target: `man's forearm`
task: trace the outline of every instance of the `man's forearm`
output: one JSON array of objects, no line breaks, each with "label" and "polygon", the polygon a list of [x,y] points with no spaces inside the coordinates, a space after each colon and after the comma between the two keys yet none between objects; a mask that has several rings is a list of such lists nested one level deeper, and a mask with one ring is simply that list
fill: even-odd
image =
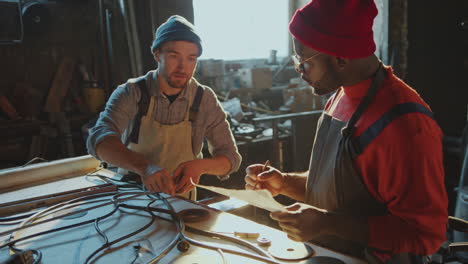
[{"label": "man's forearm", "polygon": [[119,167],[136,173],[143,176],[149,163],[145,157],[140,154],[130,150],[122,143],[118,137],[110,136],[105,138],[98,144],[96,148],[96,152],[99,158],[111,164],[115,165]]},{"label": "man's forearm", "polygon": [[304,201],[305,199],[306,184],[308,172],[304,172],[302,173],[284,173],[285,184],[280,193],[287,196],[292,198],[298,201]]},{"label": "man's forearm", "polygon": [[231,163],[228,158],[222,155],[211,158],[207,158],[200,160],[202,168],[204,174],[217,175],[224,175],[228,173],[231,169]]}]

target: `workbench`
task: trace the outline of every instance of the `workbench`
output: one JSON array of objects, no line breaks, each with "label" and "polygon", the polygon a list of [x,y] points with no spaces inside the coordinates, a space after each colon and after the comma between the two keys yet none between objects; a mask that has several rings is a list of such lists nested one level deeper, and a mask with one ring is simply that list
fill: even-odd
[{"label": "workbench", "polygon": [[[42,263],[291,263],[336,263],[363,264],[365,261],[341,254],[310,243],[300,243],[291,240],[281,231],[217,209],[223,201],[210,204],[205,204],[162,194],[151,194],[139,189],[135,186],[118,182],[115,173],[104,169],[96,170],[93,166],[99,164],[86,157],[78,160],[66,161],[22,171],[22,177],[43,171],[55,171],[50,166],[62,166],[73,171],[60,171],[48,180],[44,180],[44,175],[40,176],[41,183],[29,184],[22,188],[12,188],[11,173],[18,179],[18,170],[8,171],[0,171],[0,181],[7,178],[11,186],[6,186],[0,194],[0,235],[1,245],[13,240],[20,240],[13,245],[17,252],[24,250],[35,258],[40,254]],[[5,246],[0,249],[0,264],[7,260],[14,251]],[[32,212],[36,214],[25,218],[13,219]],[[76,169],[85,162],[88,168],[84,170]],[[5,223],[5,218],[11,218],[9,224]],[[36,234],[37,235],[28,239],[23,239]]]}]

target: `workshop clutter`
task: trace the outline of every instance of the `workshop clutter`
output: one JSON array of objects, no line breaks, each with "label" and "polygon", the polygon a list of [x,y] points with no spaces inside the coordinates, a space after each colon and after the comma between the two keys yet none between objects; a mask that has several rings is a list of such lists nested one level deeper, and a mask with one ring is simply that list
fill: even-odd
[{"label": "workshop clutter", "polygon": [[289,58],[285,58],[283,61],[276,59],[269,59],[256,59],[232,61],[217,60],[213,59],[205,60],[200,60],[199,67],[195,77],[202,83],[206,83],[216,92],[224,109],[228,114],[233,133],[237,140],[248,140],[263,138],[271,138],[273,134],[273,129],[278,129],[280,135],[287,135],[291,133],[291,121],[285,120],[276,123],[268,122],[254,122],[255,117],[272,116],[290,113],[297,113],[307,111],[322,110],[327,100],[325,96],[314,95],[310,86],[298,76]]},{"label": "workshop clutter", "polygon": [[94,76],[94,75],[90,73],[84,63],[79,64],[79,69],[82,79],[82,83],[81,87],[83,88],[82,92],[85,103],[89,112],[93,113],[97,113],[101,111],[105,103],[105,92],[103,88],[99,86],[98,82]]},{"label": "workshop clutter", "polygon": [[201,60],[200,63],[200,73],[205,77],[213,77],[224,76],[225,74],[225,67],[224,60],[220,60],[210,59],[208,60]]},{"label": "workshop clutter", "polygon": [[[274,72],[278,69],[279,65],[266,64],[267,61],[262,59],[256,59],[233,61],[227,61],[221,60],[209,59],[207,60],[200,60],[197,75],[198,79],[203,80],[203,83],[209,82],[212,88],[216,89],[225,90],[240,89],[244,88],[253,89],[271,89],[275,84],[273,81]],[[216,83],[212,82],[217,79]]]},{"label": "workshop clutter", "polygon": [[234,135],[237,139],[251,140],[255,138],[261,134],[263,129],[254,125],[250,122],[253,115],[254,117],[254,113],[250,112],[244,112],[239,98],[236,97],[220,103],[228,115],[228,119],[230,123],[232,131]]},{"label": "workshop clutter", "polygon": [[270,88],[273,86],[272,81],[272,72],[270,68],[248,68],[244,69],[239,69],[240,82],[242,86],[248,88],[261,89]]},{"label": "workshop clutter", "polygon": [[283,97],[284,95],[284,104],[283,111],[298,112],[318,110],[322,110],[327,102],[328,96],[319,96],[314,94],[310,86],[303,80],[299,77],[291,79],[288,88],[284,90]]},{"label": "workshop clutter", "polygon": [[97,113],[102,110],[101,109],[105,103],[105,94],[104,89],[98,86],[97,82],[89,82],[83,89],[83,96],[85,100],[88,110],[93,113]]},{"label": "workshop clutter", "polygon": [[225,101],[237,97],[243,109],[248,107],[247,111],[253,110],[267,114],[275,114],[316,110],[322,110],[328,97],[314,95],[311,88],[295,71],[290,59],[285,59],[279,64],[275,64],[269,63],[270,59],[256,59],[233,61],[229,61],[210,59],[200,61],[196,76],[199,81],[208,85],[217,93],[220,100]]},{"label": "workshop clutter", "polygon": [[[195,77],[198,81],[212,88],[215,92],[223,108],[227,114],[231,130],[243,159],[243,164],[262,162],[267,159],[276,167],[280,169],[302,170],[307,167],[310,157],[310,149],[313,142],[317,121],[326,102],[326,97],[313,95],[311,87],[303,81],[295,70],[290,57],[275,57],[275,52],[269,52],[270,57],[256,59],[236,60],[199,60],[198,66]],[[238,170],[243,171],[244,167]]]},{"label": "workshop clutter", "polygon": [[[0,164],[0,167],[9,167],[21,165],[33,161],[72,157],[79,153],[84,153],[83,137],[78,128],[85,122],[95,116],[103,107],[105,103],[105,92],[93,71],[87,70],[98,68],[91,61],[66,54],[56,57],[50,81],[44,83],[45,89],[41,90],[40,86],[29,80],[19,80],[15,82],[14,88],[0,96],[0,119],[5,130],[13,132],[5,134],[0,153],[4,158]],[[21,160],[21,164],[15,163]]]},{"label": "workshop clutter", "polygon": [[233,98],[226,101],[222,102],[221,103],[225,111],[233,118],[238,121],[240,121],[244,118],[244,114],[242,108],[239,98]]},{"label": "workshop clutter", "polygon": [[225,67],[224,60],[209,59],[209,60],[200,60],[198,71],[202,77],[203,75],[204,85],[205,83],[211,87],[216,87],[221,88],[226,86],[225,82],[226,80]]}]

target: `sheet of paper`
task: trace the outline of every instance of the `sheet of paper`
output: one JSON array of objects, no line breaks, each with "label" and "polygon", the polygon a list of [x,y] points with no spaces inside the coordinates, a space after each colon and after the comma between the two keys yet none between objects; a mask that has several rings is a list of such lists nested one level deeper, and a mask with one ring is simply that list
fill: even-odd
[{"label": "sheet of paper", "polygon": [[197,187],[205,189],[244,201],[254,206],[267,210],[271,212],[280,211],[286,211],[285,207],[281,204],[276,201],[268,190],[263,189],[261,190],[240,190],[228,189],[217,187],[194,184]]}]

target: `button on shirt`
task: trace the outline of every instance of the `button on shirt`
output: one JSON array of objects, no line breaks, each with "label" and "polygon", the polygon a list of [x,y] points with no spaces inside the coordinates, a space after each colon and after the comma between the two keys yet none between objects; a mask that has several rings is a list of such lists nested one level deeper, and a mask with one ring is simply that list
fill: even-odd
[{"label": "button on shirt", "polygon": [[[138,109],[138,104],[141,94],[140,89],[136,83],[141,77],[146,80],[150,96],[155,96],[154,116],[156,121],[168,125],[176,124],[183,121],[186,115],[188,107],[193,101],[197,87],[200,85],[193,77],[188,85],[172,103],[170,101],[157,86],[157,70],[148,72],[146,75],[135,79],[131,79],[124,84],[117,87],[108,100],[105,110],[101,112],[96,124],[89,132],[87,143],[88,152],[95,157],[99,159],[96,152],[96,147],[105,137],[112,136],[119,136],[123,142],[126,142],[127,138],[131,133]],[[237,171],[240,165],[241,157],[235,144],[234,138],[231,132],[229,124],[226,119],[226,114],[216,97],[214,91],[209,87],[201,85],[204,90],[203,97],[201,101],[196,121],[192,125],[192,150],[194,155],[198,155],[202,150],[204,139],[206,138],[208,144],[208,148],[212,156],[225,156],[231,162],[231,170],[226,174],[219,178],[226,179],[230,173]]]}]

